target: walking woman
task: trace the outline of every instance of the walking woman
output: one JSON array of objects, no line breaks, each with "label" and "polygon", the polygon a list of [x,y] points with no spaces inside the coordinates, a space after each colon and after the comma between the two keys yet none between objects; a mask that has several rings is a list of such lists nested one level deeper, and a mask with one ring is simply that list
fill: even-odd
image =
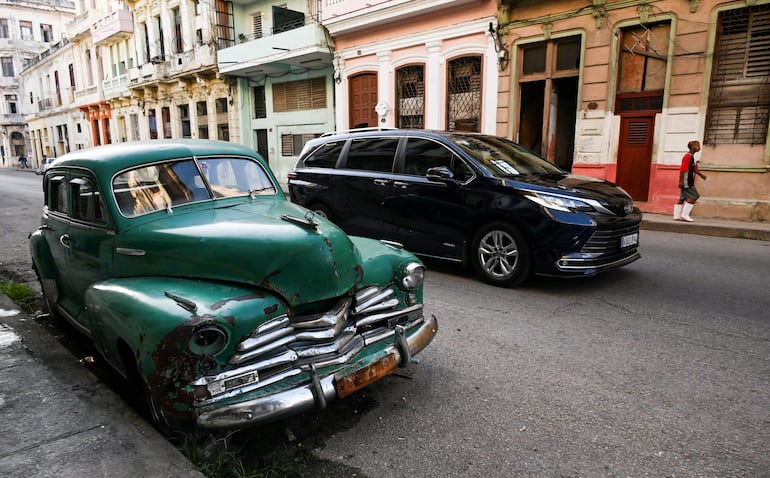
[{"label": "walking woman", "polygon": [[679,221],[694,222],[690,215],[696,201],[699,199],[699,194],[694,184],[696,174],[704,180],[708,178],[699,171],[694,155],[701,150],[701,144],[697,141],[690,141],[688,144],[688,152],[683,157],[680,169],[679,178],[680,197],[674,208],[673,219]]}]

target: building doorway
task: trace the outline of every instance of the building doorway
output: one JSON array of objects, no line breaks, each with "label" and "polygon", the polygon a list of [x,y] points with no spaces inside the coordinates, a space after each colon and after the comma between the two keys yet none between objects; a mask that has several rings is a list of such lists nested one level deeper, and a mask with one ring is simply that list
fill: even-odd
[{"label": "building doorway", "polygon": [[540,154],[553,163],[566,170],[571,172],[574,154],[575,123],[577,119],[579,72],[582,41],[581,36],[572,36],[547,41],[528,44],[521,47],[522,62],[519,67],[520,106],[518,120],[518,142]]},{"label": "building doorway", "polygon": [[378,119],[374,108],[377,104],[378,100],[377,85],[378,79],[376,73],[364,73],[349,78],[349,126],[354,128],[371,127],[378,127]]},{"label": "building doorway", "polygon": [[667,65],[667,54],[669,47],[670,24],[665,22],[655,24],[643,25],[621,29],[618,77],[618,89],[615,100],[615,113],[620,116],[620,135],[618,141],[617,171],[615,182],[629,193],[635,201],[648,201],[653,151],[653,141],[656,115],[662,111]]},{"label": "building doorway", "polygon": [[616,180],[617,184],[628,192],[634,200],[646,201],[648,197],[654,125],[654,115],[621,115],[621,121]]}]

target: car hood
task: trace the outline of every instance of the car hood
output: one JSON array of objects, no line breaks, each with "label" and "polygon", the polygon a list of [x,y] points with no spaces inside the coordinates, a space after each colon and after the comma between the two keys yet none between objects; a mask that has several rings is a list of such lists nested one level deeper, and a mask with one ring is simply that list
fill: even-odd
[{"label": "car hood", "polygon": [[282,199],[259,198],[254,201],[206,209],[196,208],[179,208],[169,214],[163,211],[143,217],[141,223],[122,232],[116,240],[115,256],[116,274],[125,276],[150,275],[196,278],[252,284],[279,294],[291,305],[317,301],[341,295],[351,289],[360,278],[361,262],[359,252],[345,233],[329,221],[315,217],[316,227],[303,223],[306,210]]},{"label": "car hood", "polygon": [[517,178],[522,187],[533,186],[550,189],[550,192],[563,192],[584,198],[588,198],[596,200],[617,215],[622,216],[629,214],[633,209],[633,201],[627,193],[613,183],[603,180],[586,176],[567,174],[550,174],[552,175],[527,176],[525,180]]}]

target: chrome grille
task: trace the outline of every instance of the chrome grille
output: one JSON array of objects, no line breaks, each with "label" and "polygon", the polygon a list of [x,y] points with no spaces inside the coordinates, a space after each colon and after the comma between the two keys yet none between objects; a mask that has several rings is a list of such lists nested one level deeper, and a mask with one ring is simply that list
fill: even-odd
[{"label": "chrome grille", "polygon": [[639,224],[636,225],[620,229],[610,230],[597,230],[584,245],[581,250],[581,253],[588,254],[614,254],[620,252],[620,237],[631,234],[639,231]]},{"label": "chrome grille", "polygon": [[288,376],[296,375],[313,367],[319,368],[346,363],[351,360],[368,345],[394,336],[394,329],[397,324],[407,324],[407,329],[422,323],[422,303],[398,309],[399,301],[393,289],[370,286],[356,292],[354,296],[340,299],[332,309],[313,314],[291,317],[285,315],[277,317],[261,325],[236,346],[236,352],[228,361],[237,369],[197,380],[196,385],[205,385],[212,398],[198,402],[208,402],[267,385]]}]

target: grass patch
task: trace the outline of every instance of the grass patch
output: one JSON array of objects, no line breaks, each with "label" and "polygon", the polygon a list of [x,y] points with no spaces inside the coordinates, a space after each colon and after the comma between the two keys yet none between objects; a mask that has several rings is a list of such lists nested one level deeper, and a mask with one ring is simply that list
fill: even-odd
[{"label": "grass patch", "polygon": [[27,314],[32,314],[35,312],[36,298],[36,294],[34,290],[25,284],[0,280],[0,290]]},{"label": "grass patch", "polygon": [[274,478],[301,477],[304,470],[303,465],[295,460],[290,453],[282,454],[274,451],[271,455],[262,457],[255,463],[245,460],[235,452],[226,449],[226,440],[206,450],[202,450],[199,442],[193,435],[186,435],[179,448],[191,463],[208,478]]}]

